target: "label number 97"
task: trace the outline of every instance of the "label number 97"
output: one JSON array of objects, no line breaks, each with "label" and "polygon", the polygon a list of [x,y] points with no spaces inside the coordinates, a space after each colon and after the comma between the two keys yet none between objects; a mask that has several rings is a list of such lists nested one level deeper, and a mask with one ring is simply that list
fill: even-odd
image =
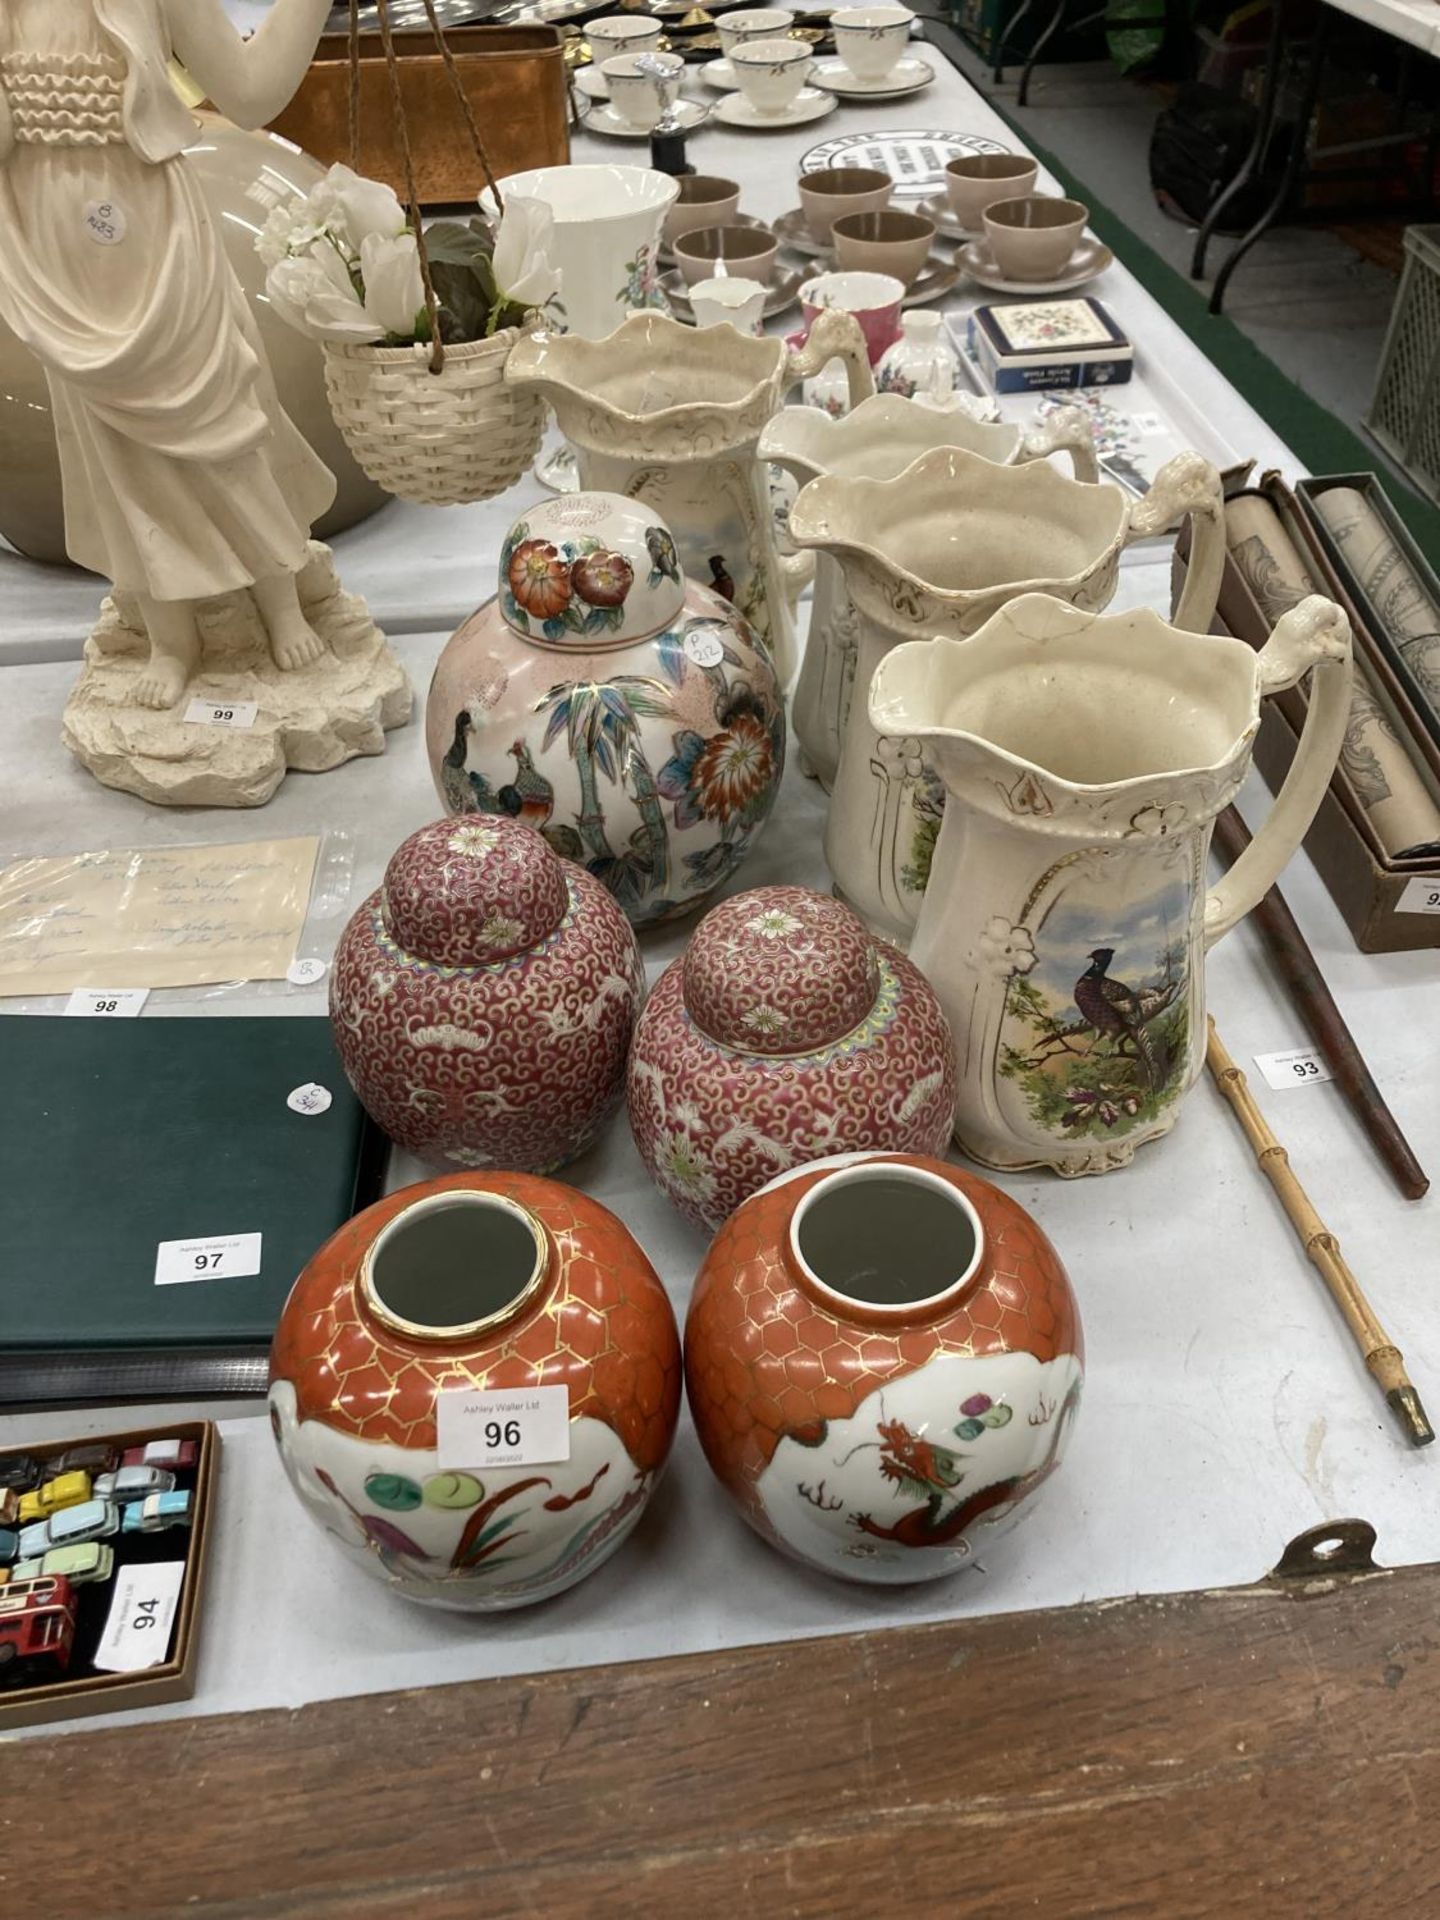
[{"label": "label number 97", "polygon": [[519,1448],[521,1441],[521,1426],[519,1421],[514,1419],[503,1422],[496,1420],[486,1421],[484,1429],[484,1439],[486,1447],[493,1450],[503,1447],[513,1450]]},{"label": "label number 97", "polygon": [[220,1264],[222,1256],[220,1250],[215,1252],[198,1254],[193,1257],[193,1269],[198,1273],[208,1272],[217,1270]]}]

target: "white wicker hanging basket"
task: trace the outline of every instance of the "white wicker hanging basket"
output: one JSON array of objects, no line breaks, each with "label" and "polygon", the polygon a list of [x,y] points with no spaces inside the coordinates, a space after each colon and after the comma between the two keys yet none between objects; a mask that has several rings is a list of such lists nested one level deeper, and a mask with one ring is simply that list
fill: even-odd
[{"label": "white wicker hanging basket", "polygon": [[442,369],[432,373],[429,345],[383,347],[360,343],[324,343],[328,402],[348,448],[368,477],[397,498],[428,505],[462,504],[490,498],[516,483],[537,456],[544,425],[544,402],[536,392],[507,385],[503,378],[504,361],[523,330],[513,327],[484,340],[446,346]]}]

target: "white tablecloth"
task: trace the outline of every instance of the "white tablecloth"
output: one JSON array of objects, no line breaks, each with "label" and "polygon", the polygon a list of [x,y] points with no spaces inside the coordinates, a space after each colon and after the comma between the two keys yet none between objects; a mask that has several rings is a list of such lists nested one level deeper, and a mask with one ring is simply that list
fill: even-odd
[{"label": "white tablecloth", "polygon": [[[1418,1456],[1404,1447],[1222,1102],[1202,1083],[1174,1133],[1117,1176],[1071,1183],[1026,1176],[1002,1182],[1039,1218],[1066,1260],[1081,1299],[1089,1357],[1087,1392],[1068,1458],[1023,1527],[959,1580],[902,1591],[855,1588],[795,1569],[752,1537],[730,1510],[703,1463],[686,1414],[669,1476],[633,1539],[601,1573],[546,1606],[485,1620],[411,1608],[365,1579],[316,1533],[285,1485],[259,1408],[216,1405],[226,1442],[196,1698],[159,1716],[305,1703],[315,1698],[1124,1595],[1237,1584],[1262,1574],[1292,1534],[1328,1518],[1359,1513],[1378,1526],[1382,1560],[1422,1561],[1440,1554],[1440,1448]],[[73,667],[61,662],[9,667],[0,730],[6,797],[0,855],[349,828],[356,838],[355,899],[375,884],[395,843],[437,811],[418,725],[391,736],[387,754],[320,776],[291,775],[262,815],[168,814],[97,786],[60,748],[57,723]],[[1306,1182],[1440,1415],[1440,1301],[1435,1204],[1401,1201],[1332,1084],[1262,1097]],[[1381,1085],[1429,1165],[1440,1166],[1433,955],[1361,956],[1304,856],[1286,874],[1286,890]],[[451,623],[485,592],[501,528],[524,495],[488,507],[433,514],[394,509],[340,546],[347,577],[385,607],[420,691]],[[682,1315],[704,1244],[648,1183],[622,1118],[571,1178],[618,1210],[648,1250]],[[1126,325],[1238,448],[1293,472],[1287,452],[1120,268],[1102,290]],[[1304,1031],[1246,927],[1213,953],[1210,1004],[1237,1060],[1303,1043]],[[823,796],[792,768],[775,817],[739,882],[748,886],[783,880],[828,886],[819,847]],[[783,212],[808,131],[762,140],[711,130],[695,143],[695,162],[743,178],[758,211]],[[20,566],[0,569],[0,630],[48,620],[75,642],[88,615],[83,588]],[[325,987],[152,998],[153,1011],[322,1012]],[[995,119],[947,68],[931,92],[884,122],[994,128]],[[0,1445],[119,1429],[146,1416],[106,1409],[0,1419]],[[1168,567],[1143,554],[1125,570],[1116,604],[1168,604]],[[684,927],[646,941],[652,974],[684,944]],[[842,107],[823,132],[880,118]],[[1253,824],[1269,801],[1253,778],[1244,799]]]}]

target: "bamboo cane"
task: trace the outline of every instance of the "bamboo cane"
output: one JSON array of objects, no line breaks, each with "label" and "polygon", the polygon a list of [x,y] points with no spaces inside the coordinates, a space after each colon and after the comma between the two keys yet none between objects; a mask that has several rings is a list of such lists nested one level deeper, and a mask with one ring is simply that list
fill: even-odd
[{"label": "bamboo cane", "polygon": [[1371,1373],[1407,1438],[1417,1447],[1431,1443],[1436,1438],[1420,1399],[1406,1371],[1401,1351],[1393,1344],[1344,1259],[1337,1241],[1325,1226],[1291,1168],[1287,1154],[1261,1114],[1243,1073],[1228,1055],[1211,1018],[1208,1028],[1207,1067],[1255,1152],[1256,1161],[1272,1185],[1312,1264],[1320,1273]]}]

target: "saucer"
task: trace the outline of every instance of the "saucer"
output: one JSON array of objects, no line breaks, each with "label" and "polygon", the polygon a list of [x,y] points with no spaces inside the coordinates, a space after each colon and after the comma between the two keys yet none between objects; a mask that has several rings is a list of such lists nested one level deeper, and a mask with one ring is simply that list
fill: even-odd
[{"label": "saucer", "polygon": [[929,63],[921,58],[907,56],[900,59],[889,73],[876,80],[863,80],[853,73],[840,58],[818,61],[812,72],[813,83],[841,96],[867,97],[882,100],[905,97],[920,91],[935,80],[935,71]]},{"label": "saucer", "polygon": [[1107,269],[1114,262],[1111,250],[1096,238],[1086,234],[1078,244],[1064,273],[1050,280],[1018,280],[1004,277],[993,258],[988,241],[978,238],[961,247],[956,256],[956,263],[982,286],[991,291],[1013,294],[1046,296],[1067,293],[1081,287]]},{"label": "saucer", "polygon": [[720,58],[709,62],[699,68],[697,77],[708,86],[725,91],[735,91],[739,89],[739,82],[729,58]]},{"label": "saucer", "polygon": [[576,90],[590,100],[600,102],[607,101],[610,97],[609,85],[598,65],[592,65],[576,70],[573,77]]},{"label": "saucer", "polygon": [[963,274],[959,261],[944,261],[937,255],[932,254],[918,277],[911,283],[901,301],[902,309],[930,303],[952,290],[962,280]]},{"label": "saucer", "polygon": [[[772,230],[768,223],[756,216],[737,213],[729,225],[768,232]],[[670,244],[662,239],[656,256],[663,265],[670,266],[675,265],[673,251]]]},{"label": "saucer", "polygon": [[963,242],[978,238],[976,230],[962,225],[954,211],[947,192],[943,191],[921,201],[914,210],[934,221],[938,233],[944,237]]},{"label": "saucer", "polygon": [[[806,262],[792,267],[782,261],[777,261],[776,274],[767,288],[763,312],[766,319],[783,312],[796,302],[800,288],[810,276],[810,267]],[[661,275],[658,284],[670,305],[675,319],[693,325],[693,310],[689,289],[677,268]]]},{"label": "saucer", "polygon": [[782,113],[761,114],[744,94],[738,91],[727,95],[713,107],[714,116],[725,123],[750,130],[780,130],[814,121],[835,110],[839,103],[835,95],[822,89],[805,86]]},{"label": "saucer", "polygon": [[[587,130],[611,137],[649,141],[653,130],[640,128],[622,117],[609,101],[596,103],[585,116],[583,123]],[[677,99],[674,106],[675,131],[689,132],[700,126],[709,118],[711,110],[706,104],[686,99]]]}]

